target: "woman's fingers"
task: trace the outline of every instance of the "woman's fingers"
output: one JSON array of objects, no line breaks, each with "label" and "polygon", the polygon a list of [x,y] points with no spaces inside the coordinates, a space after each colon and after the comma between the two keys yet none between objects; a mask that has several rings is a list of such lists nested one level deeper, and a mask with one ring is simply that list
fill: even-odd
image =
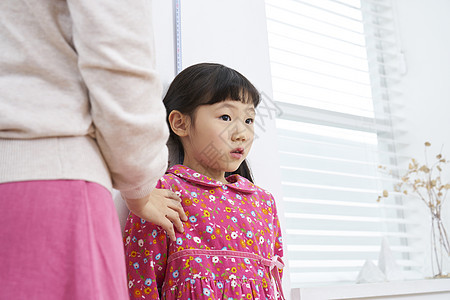
[{"label": "woman's fingers", "polygon": [[181,198],[174,192],[170,190],[164,190],[165,192],[165,196],[166,198],[170,198],[179,202],[181,202]]},{"label": "woman's fingers", "polygon": [[174,224],[165,216],[161,218],[161,220],[158,225],[162,227],[166,232],[167,236],[173,241],[176,241],[176,237],[174,229]]},{"label": "woman's fingers", "polygon": [[177,230],[178,232],[183,233],[184,231],[184,227],[182,222],[177,211],[170,209],[169,209],[165,217],[170,221]]},{"label": "woman's fingers", "polygon": [[184,227],[182,221],[187,221],[188,219],[181,204],[181,200],[179,196],[172,191],[163,189],[154,189],[149,195],[141,199],[127,200],[127,206],[133,213],[146,220],[162,227],[167,233],[171,240],[175,240],[175,229],[181,233],[184,233]]},{"label": "woman's fingers", "polygon": [[168,206],[170,208],[174,210],[178,213],[179,217],[182,221],[187,221],[188,219],[185,213],[181,203],[182,200],[181,199],[177,194],[172,191],[168,190],[164,190],[166,191],[166,198],[170,199],[172,201],[169,201]]},{"label": "woman's fingers", "polygon": [[173,200],[169,202],[167,206],[178,214],[178,218],[182,220],[183,221],[187,221],[188,219],[180,202],[177,202]]}]

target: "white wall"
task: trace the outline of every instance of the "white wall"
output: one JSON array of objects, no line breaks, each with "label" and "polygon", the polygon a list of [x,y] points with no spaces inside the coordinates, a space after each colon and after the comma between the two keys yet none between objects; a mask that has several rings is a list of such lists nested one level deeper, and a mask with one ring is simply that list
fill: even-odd
[{"label": "white wall", "polygon": [[170,83],[173,79],[176,73],[176,68],[175,64],[176,60],[175,53],[175,31],[174,22],[173,1],[163,0],[155,0],[153,3],[153,15],[154,19],[153,22],[155,39],[156,55],[156,67],[160,75],[164,87],[167,88]]},{"label": "white wall", "polygon": [[[399,131],[397,138],[409,146],[397,148],[401,155],[412,157],[424,162],[424,142],[429,140],[432,144],[428,151],[431,162],[444,144],[443,154],[446,158],[450,158],[450,17],[450,1],[446,0],[393,0],[394,8],[396,9],[398,38],[399,44],[405,55],[406,71],[397,88],[402,94],[394,98],[396,112],[404,119],[396,121]],[[415,216],[416,220],[423,217],[426,222],[424,227],[418,228],[418,233],[429,238],[429,228],[425,225],[429,224],[429,215],[421,202],[418,207],[422,210],[422,215]],[[444,205],[447,230],[450,230],[450,202]],[[450,172],[446,172],[443,180],[450,181]],[[425,252],[429,253],[429,245],[422,245]],[[429,266],[429,258],[425,256],[424,261],[425,265]],[[406,167],[406,162],[402,162]],[[430,271],[427,267],[426,272]]]},{"label": "white wall", "polygon": [[450,0],[394,0],[398,20],[397,25],[400,45],[404,52],[406,61],[407,71],[401,80],[399,87],[403,94],[398,98],[404,105],[405,124],[402,126],[408,131],[403,138],[412,146],[405,149],[406,153],[419,157],[423,156],[423,142],[428,140],[436,146],[431,149],[438,152],[441,144],[445,144],[444,152],[450,157],[450,20],[449,16],[450,10]]}]

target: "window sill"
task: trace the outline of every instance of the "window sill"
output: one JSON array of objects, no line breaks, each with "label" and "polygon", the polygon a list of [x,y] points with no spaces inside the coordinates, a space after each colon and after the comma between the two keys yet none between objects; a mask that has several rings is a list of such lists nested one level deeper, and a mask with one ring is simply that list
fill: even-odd
[{"label": "window sill", "polygon": [[406,299],[414,295],[424,295],[426,299],[450,299],[450,279],[431,279],[427,280],[419,280],[397,281],[381,283],[358,284],[337,286],[308,287],[292,289],[292,300],[310,300],[333,299]]}]

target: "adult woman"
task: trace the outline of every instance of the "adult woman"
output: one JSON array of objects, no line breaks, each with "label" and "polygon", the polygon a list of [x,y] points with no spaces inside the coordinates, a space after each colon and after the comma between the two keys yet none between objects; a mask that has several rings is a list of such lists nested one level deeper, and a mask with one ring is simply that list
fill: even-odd
[{"label": "adult woman", "polygon": [[145,219],[156,221],[169,228],[172,223],[181,228],[180,216],[184,217],[178,198],[172,194],[159,194],[154,203],[148,201],[157,179],[165,172],[167,162],[165,112],[160,98],[161,88],[153,66],[153,52],[150,2],[145,0],[128,2],[92,1],[88,0],[74,1],[5,0],[0,2],[0,88],[2,92],[0,103],[0,209],[3,213],[0,223],[0,299],[127,299],[125,270],[119,225],[110,192],[111,187],[120,190],[130,209]]}]

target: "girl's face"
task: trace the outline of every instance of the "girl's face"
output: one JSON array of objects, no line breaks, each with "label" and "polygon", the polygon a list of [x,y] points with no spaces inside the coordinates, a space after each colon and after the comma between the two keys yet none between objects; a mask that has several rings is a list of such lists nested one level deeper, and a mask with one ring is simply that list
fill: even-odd
[{"label": "girl's face", "polygon": [[185,150],[185,156],[184,165],[200,172],[214,179],[225,182],[224,176],[224,172],[231,172],[236,170],[247,156],[253,143],[254,135],[254,127],[255,111],[253,103],[245,103],[238,101],[227,100],[210,105],[204,105],[200,106],[196,109],[194,117],[189,127],[187,136],[181,139]]}]

